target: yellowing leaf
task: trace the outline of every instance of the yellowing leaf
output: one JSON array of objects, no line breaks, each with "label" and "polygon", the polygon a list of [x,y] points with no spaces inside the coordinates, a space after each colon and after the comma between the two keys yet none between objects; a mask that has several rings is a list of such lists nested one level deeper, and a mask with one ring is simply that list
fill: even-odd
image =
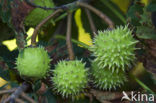
[{"label": "yellowing leaf", "polygon": [[[81,9],[78,9],[75,13],[75,21],[78,28],[78,40],[90,46],[91,44],[92,46],[92,40],[90,34],[86,32],[85,31],[82,24],[81,15]],[[79,46],[80,46],[80,45],[79,44]],[[81,45],[81,47],[82,47],[82,46]]]},{"label": "yellowing leaf", "polygon": [[114,2],[121,10],[122,11],[125,13],[126,13],[130,3],[130,0],[112,0],[112,2]]},{"label": "yellowing leaf", "polygon": [[90,34],[85,32],[84,29],[79,29],[79,33],[78,40],[90,46],[92,45],[92,40],[90,36]]},{"label": "yellowing leaf", "polygon": [[149,2],[149,0],[142,0],[140,1],[146,5],[144,6],[147,6]]},{"label": "yellowing leaf", "polygon": [[121,10],[122,11],[125,13],[127,12],[129,5],[131,0],[112,0],[112,2],[116,4]]},{"label": "yellowing leaf", "polygon": [[16,39],[11,39],[13,40],[7,40],[2,42],[2,44],[7,46],[10,51],[14,50],[17,46],[16,43]]},{"label": "yellowing leaf", "polygon": [[[1,87],[8,83],[7,81],[0,77],[0,87]],[[5,88],[10,89],[11,87],[9,85]]]},{"label": "yellowing leaf", "polygon": [[141,75],[145,73],[145,69],[142,62],[137,62],[132,71],[130,72],[134,75],[137,76]]},{"label": "yellowing leaf", "polygon": [[[31,45],[31,37],[34,31],[34,28],[30,28],[27,33],[28,37],[27,38],[28,42],[27,40],[27,45]],[[38,37],[37,35],[37,40],[36,40],[38,43]]]},{"label": "yellowing leaf", "polygon": [[[11,40],[7,40],[2,42],[2,44],[7,46],[10,51],[13,51],[16,47],[17,49],[16,40],[17,39],[13,39]],[[28,37],[27,38],[27,46],[31,44],[31,39],[30,39],[33,33],[34,29],[35,28],[30,28],[27,33]],[[37,40],[38,42],[38,38],[37,36]]]},{"label": "yellowing leaf", "polygon": [[[110,0],[117,5],[121,10],[122,11],[125,13],[126,13],[132,0]],[[149,2],[149,0],[140,0],[141,2],[142,3],[143,3],[147,6]]]}]

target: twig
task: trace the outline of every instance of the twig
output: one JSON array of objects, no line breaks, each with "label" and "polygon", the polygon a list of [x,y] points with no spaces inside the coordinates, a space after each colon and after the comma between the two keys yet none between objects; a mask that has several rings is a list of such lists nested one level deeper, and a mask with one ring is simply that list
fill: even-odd
[{"label": "twig", "polygon": [[31,45],[34,46],[36,45],[36,40],[37,34],[41,27],[49,20],[57,14],[63,11],[62,9],[57,9],[59,10],[54,11],[54,13],[53,13],[42,21],[41,23],[37,25],[33,33],[31,40]]},{"label": "twig", "polygon": [[13,94],[10,94],[12,95],[1,103],[6,103],[10,101],[10,102],[13,101],[11,102],[15,101],[15,99],[19,97],[19,94],[20,96],[22,92],[26,91],[29,87],[30,85],[26,82],[25,81],[22,85],[17,88]]},{"label": "twig", "polygon": [[54,8],[40,6],[33,3],[29,0],[25,0],[26,3],[31,6],[36,8],[40,8],[46,10],[55,10],[59,9],[68,10],[73,4],[74,6],[76,1],[73,2],[68,4],[63,5],[56,7],[52,7]]},{"label": "twig", "polygon": [[67,20],[68,18],[67,23],[67,27],[66,40],[67,47],[69,55],[69,59],[72,60],[74,60],[74,54],[72,45],[71,40],[71,33],[72,19],[72,14],[70,11],[68,14]]},{"label": "twig", "polygon": [[24,101],[18,98],[15,99],[16,103],[26,103]]},{"label": "twig", "polygon": [[[89,49],[90,47],[90,46],[80,41],[73,39],[71,39],[72,42],[78,45],[82,45],[84,48]],[[54,38],[57,39],[61,39],[66,40],[66,37],[61,35],[55,35]]]},{"label": "twig", "polygon": [[92,32],[95,37],[96,34],[94,33],[97,33],[97,30],[93,21],[91,14],[89,10],[85,8],[85,11],[87,15],[91,28]]},{"label": "twig", "polygon": [[18,47],[19,51],[23,50],[25,46],[26,43],[25,42],[24,32],[20,32],[16,33],[16,43]]},{"label": "twig", "polygon": [[109,26],[109,28],[113,29],[114,27],[114,23],[108,18],[110,17],[108,17],[100,11],[92,6],[87,4],[88,3],[78,2],[77,1],[77,5],[82,6],[80,7],[84,7],[92,11],[93,12],[106,22]]},{"label": "twig", "polygon": [[152,90],[145,84],[132,74],[130,74],[131,77],[144,89],[148,91],[154,95],[155,97],[156,95],[156,93]]},{"label": "twig", "polygon": [[36,102],[31,98],[28,96],[23,92],[21,95],[22,98],[32,103],[38,103]]},{"label": "twig", "polygon": [[71,3],[70,3],[56,7],[52,7],[54,8],[40,6],[33,3],[29,0],[24,0],[27,4],[35,8],[40,8],[46,10],[55,10],[59,9],[68,10],[74,7],[75,9],[76,7],[76,3],[77,1],[82,2],[88,3],[92,1],[90,0],[77,0]]},{"label": "twig", "polygon": [[17,89],[13,88],[15,89],[6,90],[2,90],[0,91],[0,95],[5,94],[11,93],[15,91]]}]

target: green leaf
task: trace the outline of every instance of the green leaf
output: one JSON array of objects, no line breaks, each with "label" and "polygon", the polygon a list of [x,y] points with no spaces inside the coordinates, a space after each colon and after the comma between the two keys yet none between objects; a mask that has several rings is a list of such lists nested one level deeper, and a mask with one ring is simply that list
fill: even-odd
[{"label": "green leaf", "polygon": [[128,17],[131,19],[132,24],[136,26],[137,25],[139,25],[139,19],[136,14],[139,13],[137,14],[142,14],[143,12],[143,6],[142,6],[138,4],[135,4],[131,6],[128,11],[127,16]]},{"label": "green leaf", "polygon": [[138,25],[137,30],[136,32],[138,37],[142,39],[151,39],[156,40],[156,31],[152,28],[144,26],[139,26]]},{"label": "green leaf", "polygon": [[127,16],[133,18],[137,18],[136,14],[135,13],[137,12],[141,14],[143,13],[143,6],[142,6],[138,4],[134,4],[133,7],[132,5],[128,11]]},{"label": "green leaf", "polygon": [[152,12],[156,11],[156,1],[154,1],[150,2],[151,3],[147,6],[147,10],[151,12]]},{"label": "green leaf", "polygon": [[155,95],[153,96],[156,96],[155,92],[154,92],[147,86],[141,81],[136,77],[134,76],[135,81],[143,88],[153,94]]}]

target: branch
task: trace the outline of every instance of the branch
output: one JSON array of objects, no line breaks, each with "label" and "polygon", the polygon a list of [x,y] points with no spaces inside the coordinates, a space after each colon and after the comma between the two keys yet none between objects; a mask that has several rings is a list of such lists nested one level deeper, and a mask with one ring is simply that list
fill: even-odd
[{"label": "branch", "polygon": [[15,89],[6,90],[2,90],[0,91],[0,95],[5,94],[11,93],[15,91],[17,89],[13,88]]},{"label": "branch", "polygon": [[37,34],[41,27],[49,20],[57,14],[63,11],[62,9],[57,9],[59,10],[54,11],[54,13],[53,13],[42,21],[41,23],[37,25],[33,33],[31,40],[31,44],[32,46],[36,46],[36,40]]},{"label": "branch", "polygon": [[[104,14],[103,13],[92,6],[87,4],[87,3],[91,1],[89,0],[79,0],[72,3],[68,4],[66,4],[66,8],[67,6],[69,11],[69,9],[73,9],[72,10],[78,6],[84,7],[90,10],[100,17],[102,18],[100,19],[102,19],[110,26],[108,27],[112,29],[113,27],[114,29],[114,23]],[[36,40],[37,34],[39,30],[46,22],[57,14],[64,11],[65,10],[67,9],[61,9],[63,8],[59,9],[57,9],[57,10],[53,12],[55,13],[53,13],[42,21],[41,23],[37,25],[33,33],[31,40],[31,45],[34,46],[36,45]],[[96,31],[95,29],[93,26],[93,22],[92,24],[91,22],[92,28],[94,28],[93,30]],[[71,50],[69,51],[72,53]],[[82,2],[87,2],[85,3]],[[70,54],[72,55],[74,54]]]},{"label": "branch", "polygon": [[25,82],[23,84],[17,88],[13,94],[10,94],[12,95],[1,103],[6,103],[10,101],[10,102],[14,103],[15,99],[19,97],[21,94],[22,93],[28,89],[30,85],[31,84],[29,84]]},{"label": "branch", "polygon": [[100,11],[92,6],[87,4],[88,3],[78,2],[77,1],[77,5],[82,6],[80,7],[84,7],[92,11],[93,12],[106,22],[109,26],[109,28],[113,29],[114,27],[114,23],[108,18],[110,17],[108,17]]},{"label": "branch", "polygon": [[[15,99],[16,103],[26,103],[24,101],[18,98]],[[11,101],[10,103],[12,103]]]},{"label": "branch", "polygon": [[36,8],[40,8],[46,10],[55,10],[59,9],[68,10],[71,6],[75,5],[76,1],[68,4],[63,5],[56,7],[52,7],[54,8],[40,6],[33,3],[29,0],[25,0],[26,3],[31,6]]},{"label": "branch", "polygon": [[[89,92],[101,103],[112,103],[108,101],[116,101],[116,103],[120,103],[122,101],[118,102],[117,100],[120,100],[122,98],[123,94],[120,92],[116,91],[112,92],[114,91],[103,91],[92,89],[91,88]],[[130,92],[126,91],[126,92],[129,97],[130,93]]]},{"label": "branch", "polygon": [[23,92],[21,95],[22,98],[30,102],[31,103],[36,103],[33,99],[28,96]]},{"label": "branch", "polygon": [[72,60],[74,60],[74,54],[72,45],[71,40],[71,33],[72,19],[72,14],[70,11],[68,14],[67,20],[68,18],[67,23],[67,27],[66,40],[67,47],[69,55],[69,59]]},{"label": "branch", "polygon": [[24,32],[20,32],[16,33],[16,43],[18,47],[19,51],[23,50],[25,47],[26,42],[25,41]]},{"label": "branch", "polygon": [[85,11],[87,15],[91,28],[92,32],[94,35],[94,37],[96,32],[97,34],[97,30],[93,21],[91,14],[89,10],[85,8]]},{"label": "branch", "polygon": [[65,11],[70,9],[74,7],[74,8],[78,7],[76,6],[76,2],[79,2],[77,1],[82,2],[88,3],[92,1],[90,0],[77,0],[71,3],[70,3],[56,7],[51,8],[47,7],[40,6],[33,3],[29,0],[24,0],[27,4],[35,8],[40,8],[46,10],[55,10],[60,9],[65,10]]}]

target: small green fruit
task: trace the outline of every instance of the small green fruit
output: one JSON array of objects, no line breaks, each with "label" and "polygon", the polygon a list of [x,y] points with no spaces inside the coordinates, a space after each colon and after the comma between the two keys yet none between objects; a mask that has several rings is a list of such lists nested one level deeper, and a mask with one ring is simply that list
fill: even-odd
[{"label": "small green fruit", "polygon": [[34,78],[43,78],[49,70],[49,65],[51,60],[50,59],[47,53],[44,49],[44,48],[39,47],[37,48],[26,48],[21,52],[19,54],[16,62],[17,66],[17,70],[19,71],[20,75],[27,77]]},{"label": "small green fruit", "polygon": [[132,35],[132,33],[128,28],[127,26],[123,27],[124,26],[121,26],[111,31],[109,30],[107,30],[103,32],[99,31],[97,36],[95,37],[93,46],[89,49],[93,52],[93,54],[96,58],[95,60],[100,68],[108,68],[112,70],[112,73],[116,68],[124,70],[128,67],[126,66],[131,66],[131,64],[135,59],[135,54],[134,52],[136,48],[135,47],[137,40],[134,39]]},{"label": "small green fruit", "polygon": [[[37,25],[44,19],[48,16],[53,13],[53,10],[46,10],[39,8],[35,8],[35,9],[31,11],[28,15],[28,17],[27,15],[24,21],[24,24],[27,26],[32,26],[33,27]],[[52,0],[33,0],[33,3],[40,6],[45,7],[53,8],[54,6],[54,4]],[[53,20],[50,21],[53,22]]]},{"label": "small green fruit", "polygon": [[100,69],[98,68],[100,67],[98,67],[96,62],[92,62],[92,66],[91,71],[93,78],[94,83],[96,86],[97,87],[101,89],[106,90],[117,89],[115,88],[119,87],[123,84],[124,84],[125,81],[127,81],[126,76],[124,71],[120,70],[118,71],[120,72],[113,72],[110,70],[106,68]]},{"label": "small green fruit", "polygon": [[62,61],[57,64],[55,69],[54,72],[54,78],[53,76],[52,80],[54,84],[54,89],[58,90],[56,91],[59,92],[63,97],[67,97],[69,96],[73,97],[83,91],[83,89],[87,86],[88,78],[87,70],[85,69],[85,65],[80,61],[76,60],[74,61]]}]

